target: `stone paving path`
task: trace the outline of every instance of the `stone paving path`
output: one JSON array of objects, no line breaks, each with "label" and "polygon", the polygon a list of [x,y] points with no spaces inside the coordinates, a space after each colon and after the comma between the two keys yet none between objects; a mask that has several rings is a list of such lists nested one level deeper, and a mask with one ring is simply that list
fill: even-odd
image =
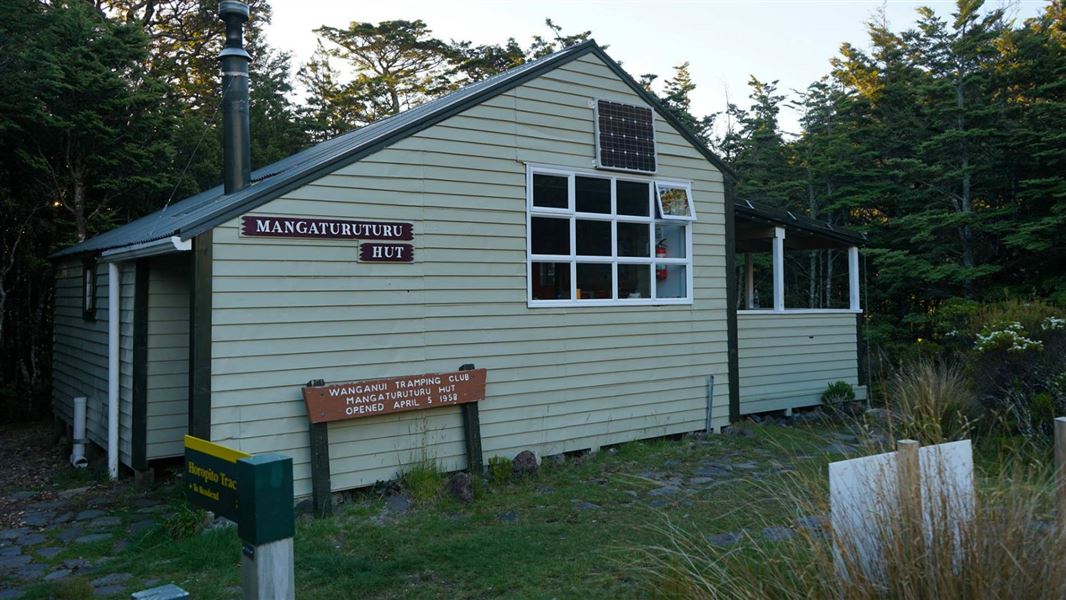
[{"label": "stone paving path", "polygon": [[108,562],[128,548],[130,540],[149,531],[158,524],[165,507],[162,503],[130,486],[111,488],[104,486],[91,486],[57,492],[17,492],[7,495],[8,505],[18,505],[20,514],[13,515],[15,526],[0,529],[0,600],[21,598],[29,586],[42,581],[55,581],[77,576],[86,579],[96,597],[128,597],[131,592],[157,585],[157,581],[138,579],[128,573],[97,574]]}]

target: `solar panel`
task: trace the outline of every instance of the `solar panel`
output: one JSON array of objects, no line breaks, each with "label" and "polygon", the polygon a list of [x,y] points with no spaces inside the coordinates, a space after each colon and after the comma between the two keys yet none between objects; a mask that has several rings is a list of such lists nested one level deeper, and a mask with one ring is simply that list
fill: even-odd
[{"label": "solar panel", "polygon": [[655,172],[656,165],[654,129],[652,109],[641,106],[628,105],[599,99],[597,103],[597,127],[598,159],[600,167],[643,172]]}]

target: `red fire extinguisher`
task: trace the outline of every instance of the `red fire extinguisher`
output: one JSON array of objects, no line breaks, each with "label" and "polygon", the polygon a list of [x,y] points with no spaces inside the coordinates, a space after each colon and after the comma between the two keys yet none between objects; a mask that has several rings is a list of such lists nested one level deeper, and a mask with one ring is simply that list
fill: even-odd
[{"label": "red fire extinguisher", "polygon": [[[668,273],[666,265],[659,263],[656,268],[656,279],[660,281],[666,280]],[[660,241],[656,247],[655,256],[658,258],[665,258],[669,255],[666,247],[664,241]]]}]

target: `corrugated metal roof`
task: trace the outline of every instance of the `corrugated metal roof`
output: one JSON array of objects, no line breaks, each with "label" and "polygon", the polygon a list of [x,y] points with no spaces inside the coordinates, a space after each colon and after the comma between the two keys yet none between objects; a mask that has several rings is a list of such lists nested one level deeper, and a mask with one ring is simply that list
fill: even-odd
[{"label": "corrugated metal roof", "polygon": [[868,242],[867,234],[835,226],[830,223],[797,214],[792,211],[761,202],[757,202],[745,199],[736,199],[735,204],[736,214],[780,225],[789,228],[800,229],[822,237],[831,239],[857,246],[863,246]]},{"label": "corrugated metal roof", "polygon": [[638,84],[593,41],[589,40],[460,89],[450,94],[319,144],[255,171],[251,174],[252,184],[240,191],[225,196],[221,185],[175,203],[159,211],[58,252],[53,257],[84,253],[93,253],[178,236],[189,239],[324,175],[515,87],[550,70],[590,53],[600,58],[667,121],[673,125],[730,179],[737,179],[731,169],[715,156],[656,99]]}]

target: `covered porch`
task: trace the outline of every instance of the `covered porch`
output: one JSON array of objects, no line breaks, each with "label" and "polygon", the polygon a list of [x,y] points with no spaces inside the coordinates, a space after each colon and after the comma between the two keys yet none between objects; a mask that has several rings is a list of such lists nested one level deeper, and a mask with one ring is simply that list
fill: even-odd
[{"label": "covered porch", "polygon": [[[854,388],[856,399],[865,399],[867,391],[859,379],[859,324],[861,317],[859,247],[865,243],[865,236],[779,208],[742,200],[736,203],[735,250],[741,271],[737,320],[740,414],[744,415],[820,405],[822,394],[830,383],[845,381]],[[817,256],[804,276],[794,273],[786,286],[786,252],[802,252],[809,256]],[[833,261],[842,262],[846,259],[846,283],[841,272],[833,275]],[[797,289],[800,278],[810,284],[800,294]],[[816,291],[815,281],[822,278]]]}]

